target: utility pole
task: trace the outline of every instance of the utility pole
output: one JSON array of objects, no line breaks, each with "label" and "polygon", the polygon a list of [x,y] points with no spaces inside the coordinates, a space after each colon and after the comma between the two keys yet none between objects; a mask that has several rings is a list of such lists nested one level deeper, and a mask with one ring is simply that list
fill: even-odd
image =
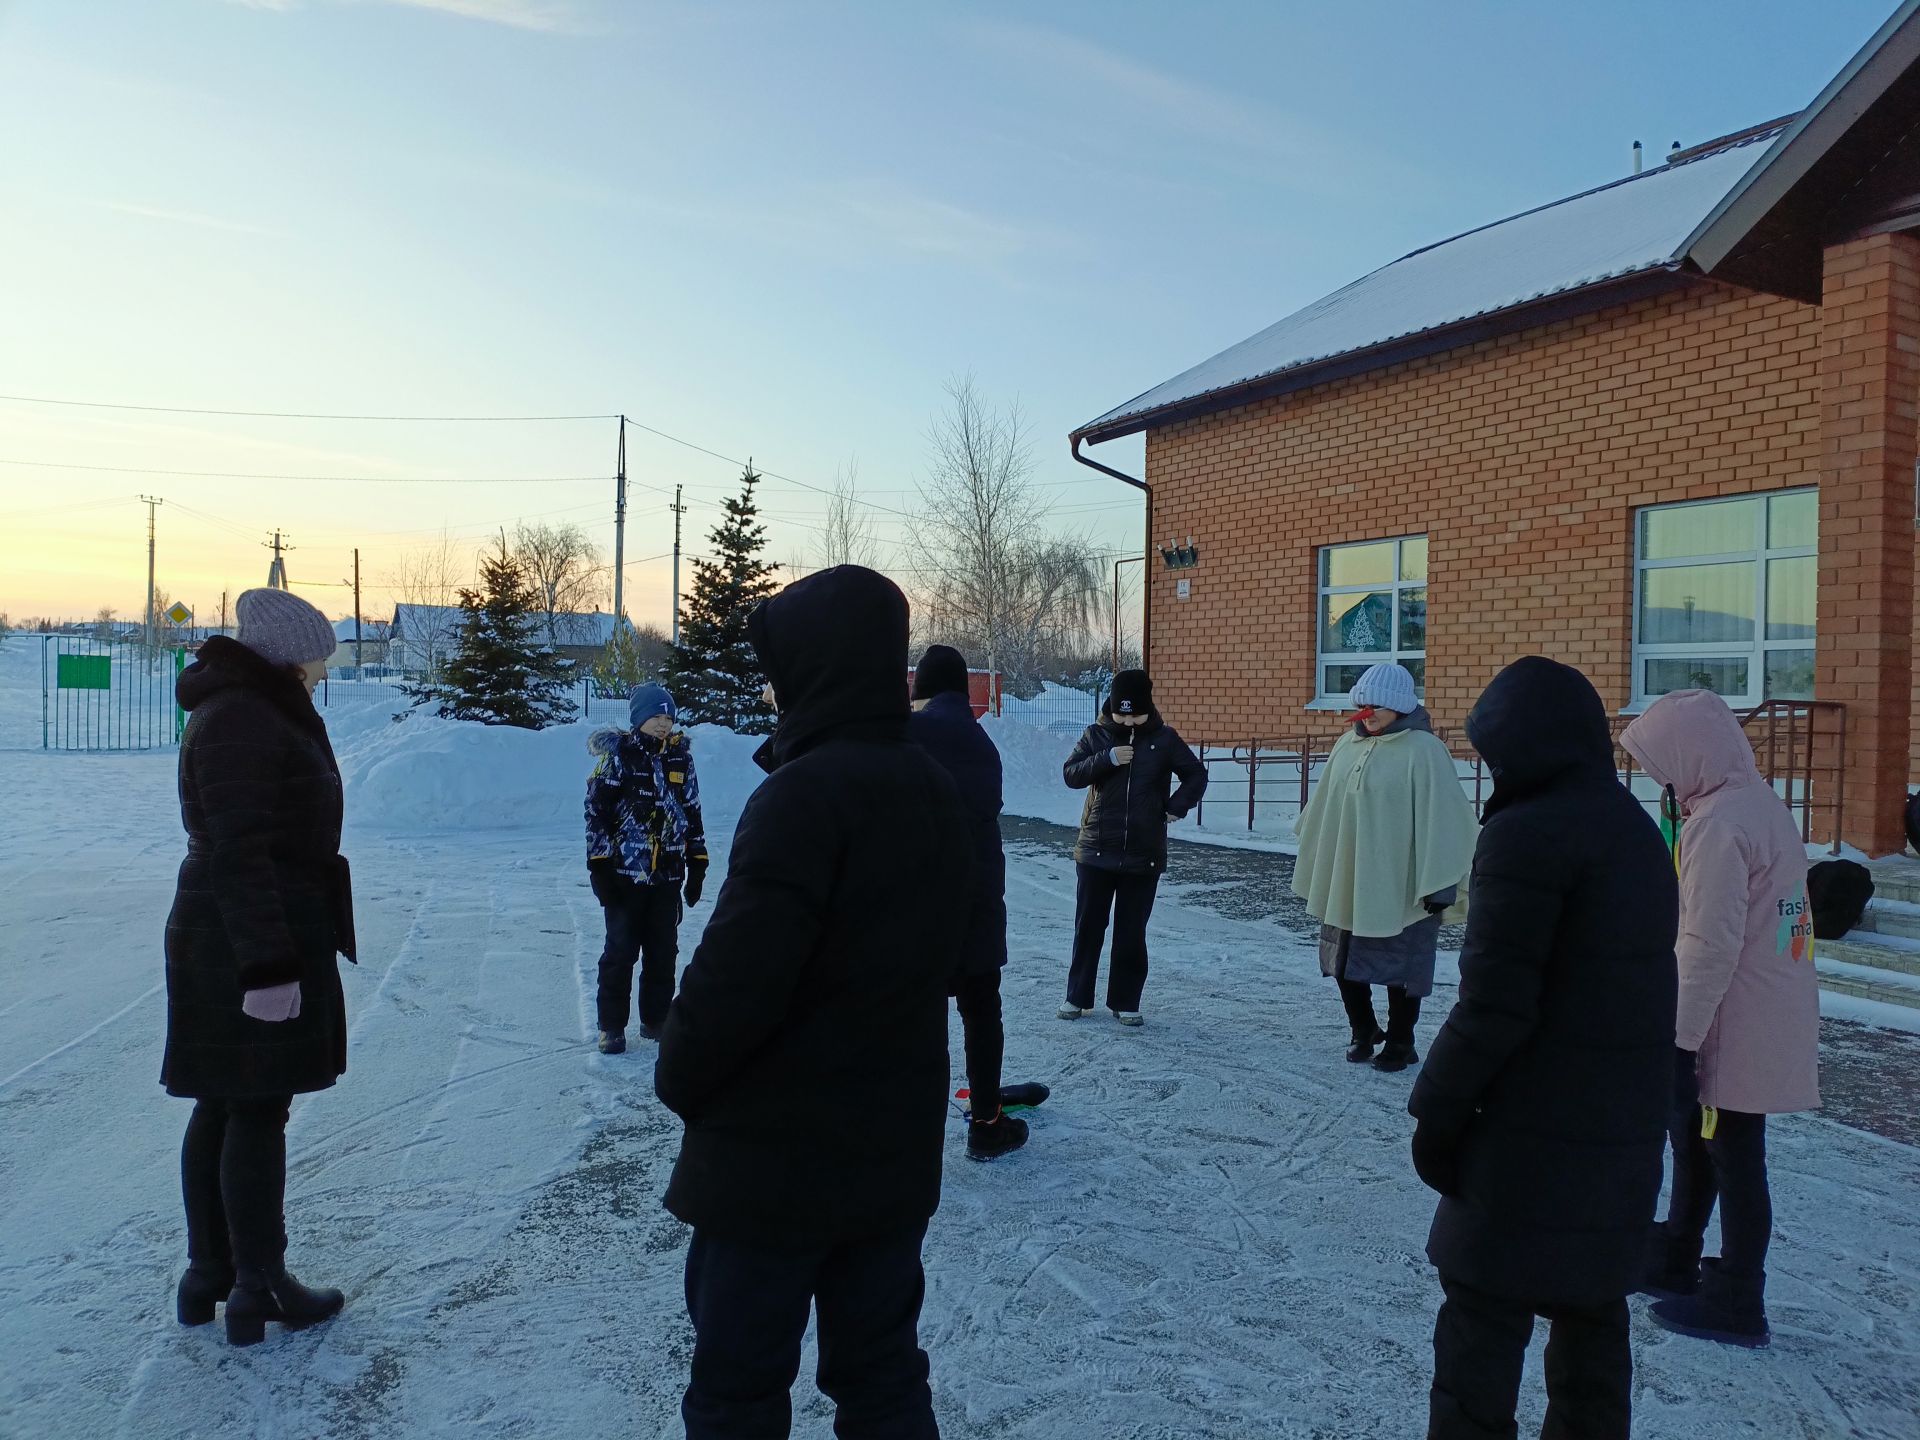
[{"label": "utility pole", "polygon": [[355,665],[357,673],[363,666],[360,572],[359,550],[356,546],[353,551],[354,563],[354,576],[353,580],[355,617]]},{"label": "utility pole", "polygon": [[263,548],[270,548],[275,554],[270,567],[267,583],[268,588],[286,590],[290,589],[283,553],[295,548],[284,543],[281,532],[276,529],[273,540],[269,543],[263,541]]},{"label": "utility pole", "polygon": [[145,644],[150,658],[154,647],[155,637],[154,597],[155,591],[156,523],[155,518],[157,506],[165,502],[160,499],[143,495],[139,499],[149,508],[148,568],[145,607]]},{"label": "utility pole", "polygon": [[676,483],[675,498],[672,508],[674,518],[671,636],[672,644],[678,646],[680,634],[680,616],[679,612],[680,594],[681,522],[686,509],[681,499],[682,487]]},{"label": "utility pole", "polygon": [[614,595],[613,599],[614,621],[616,628],[624,612],[623,606],[624,584],[624,533],[627,504],[626,481],[626,418],[623,413],[619,418],[619,433],[617,455],[616,496],[616,536],[614,570]]}]

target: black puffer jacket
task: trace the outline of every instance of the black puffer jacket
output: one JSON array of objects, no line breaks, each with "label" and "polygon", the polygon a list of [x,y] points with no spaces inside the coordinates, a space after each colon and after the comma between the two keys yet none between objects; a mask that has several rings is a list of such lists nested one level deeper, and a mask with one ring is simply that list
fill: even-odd
[{"label": "black puffer jacket", "polygon": [[[343,813],[341,782],[325,728],[301,682],[236,642],[222,637],[209,640],[177,683],[178,704],[189,713],[179,756],[179,793],[188,846],[165,936],[169,1015],[162,1083],[176,1096],[227,1098],[308,1092],[331,1086],[346,1066],[346,1015],[335,952],[353,956],[350,879],[339,850]],[[260,1022],[242,1013],[243,992],[292,982],[301,984],[301,1014],[288,1022]]]},{"label": "black puffer jacket", "polygon": [[890,581],[859,567],[837,567],[799,581],[755,610],[749,634],[778,698],[780,724],[761,754],[771,773],[745,806],[733,840],[727,877],[665,1025],[655,1077],[656,1093],[687,1125],[665,1204],[686,1222],[744,1244],[786,1250],[872,1237],[925,1222],[938,1206],[947,1104],[947,985],[957,965],[972,874],[965,823],[954,783],[936,761],[907,739],[907,601]]},{"label": "black puffer jacket", "polygon": [[1620,1298],[1637,1283],[1661,1182],[1675,1025],[1678,892],[1673,865],[1653,820],[1617,781],[1603,703],[1581,673],[1537,656],[1513,664],[1492,682],[1468,719],[1468,734],[1496,781],[1475,856],[1458,1002],[1435,1040],[1411,1097],[1417,1166],[1442,1193],[1427,1251],[1441,1274],[1490,1293],[1533,1303],[1595,1304]]},{"label": "black puffer jacket", "polygon": [[[1188,746],[1155,710],[1145,725],[1129,730],[1106,717],[1086,730],[1063,767],[1067,787],[1088,790],[1074,856],[1075,862],[1100,869],[1138,873],[1161,872],[1166,866],[1168,814],[1182,818],[1198,803],[1207,785],[1207,771]],[[1114,747],[1131,744],[1135,753],[1130,765],[1116,765],[1110,757]]]},{"label": "black puffer jacket", "polygon": [[974,714],[968,695],[949,691],[933,697],[909,719],[908,737],[939,761],[956,783],[965,814],[973,857],[973,888],[965,921],[966,935],[959,969],[962,975],[985,975],[1007,964],[1004,852],[999,819],[1003,803],[1003,769],[999,751]]}]

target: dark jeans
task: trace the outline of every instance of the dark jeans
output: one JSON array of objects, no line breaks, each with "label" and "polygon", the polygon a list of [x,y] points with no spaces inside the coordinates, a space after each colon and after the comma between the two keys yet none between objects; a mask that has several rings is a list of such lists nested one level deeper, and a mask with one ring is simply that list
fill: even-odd
[{"label": "dark jeans", "polygon": [[1545,1359],[1548,1407],[1541,1440],[1628,1440],[1632,1379],[1628,1305],[1624,1298],[1593,1307],[1535,1306],[1490,1296],[1442,1275],[1445,1299],[1436,1320],[1428,1440],[1511,1440],[1518,1435],[1515,1415],[1525,1355],[1537,1314],[1551,1323]]},{"label": "dark jeans", "polygon": [[929,1360],[917,1341],[917,1325],[925,1288],[921,1259],[925,1224],[888,1237],[820,1250],[784,1253],[732,1244],[695,1229],[686,1261],[686,1299],[696,1338],[682,1414],[689,1440],[784,1440],[791,1425],[790,1390],[797,1376],[810,1301],[817,1312],[818,1388],[836,1404],[835,1434],[842,1440],[938,1440],[928,1382]]},{"label": "dark jeans", "polygon": [[1156,872],[1129,874],[1079,864],[1073,949],[1066,1002],[1081,1009],[1093,1009],[1095,984],[1111,911],[1114,935],[1107,991],[1107,1006],[1116,1012],[1138,1012],[1148,972],[1148,955],[1145,933],[1160,879]]},{"label": "dark jeans", "polygon": [[956,984],[955,1001],[963,1026],[965,1060],[974,1119],[990,1120],[998,1113],[1004,1051],[1000,969],[996,967],[987,973],[963,976]]},{"label": "dark jeans", "polygon": [[1702,1138],[1703,1112],[1698,1102],[1697,1060],[1689,1052],[1677,1052],[1675,1106],[1669,1129],[1674,1155],[1673,1181],[1667,1227],[1670,1244],[1698,1251],[1717,1199],[1721,1215],[1722,1245],[1721,1270],[1732,1277],[1763,1278],[1773,1225],[1766,1157],[1765,1115],[1719,1109],[1713,1139]]},{"label": "dark jeans", "polygon": [[187,1126],[181,1150],[181,1173],[190,1262],[200,1269],[218,1273],[234,1267],[274,1272],[285,1263],[284,1199],[286,1172],[285,1129],[289,1118],[290,1096],[264,1098],[198,1100]]},{"label": "dark jeans", "polygon": [[[1337,984],[1356,1041],[1369,1040],[1380,1029],[1373,1005],[1370,985],[1339,977]],[[1387,989],[1389,1013],[1386,1035],[1389,1043],[1411,1045],[1421,1010],[1421,998],[1409,996],[1404,987],[1390,985]]]},{"label": "dark jeans", "polygon": [[657,1027],[664,1024],[675,993],[677,973],[677,929],[681,912],[680,885],[673,883],[643,885],[613,874],[601,884],[607,938],[599,965],[597,1008],[599,1029],[606,1031],[625,1030],[631,1010],[635,960],[640,962],[639,1017],[643,1025]]}]

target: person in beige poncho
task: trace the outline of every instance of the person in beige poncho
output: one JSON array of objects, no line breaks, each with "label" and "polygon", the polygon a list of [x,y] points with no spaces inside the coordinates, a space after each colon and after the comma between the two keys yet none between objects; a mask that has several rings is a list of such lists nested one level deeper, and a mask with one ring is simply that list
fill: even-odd
[{"label": "person in beige poncho", "polygon": [[[1422,1000],[1432,989],[1441,913],[1454,901],[1471,866],[1478,825],[1447,749],[1433,734],[1410,673],[1399,665],[1381,664],[1368,669],[1350,693],[1359,718],[1333,748],[1313,799],[1295,826],[1300,846],[1291,884],[1321,928],[1321,971],[1336,980],[1352,1028],[1347,1060],[1398,1072],[1419,1059],[1413,1038]],[[1389,1019],[1383,1032],[1373,1009],[1371,986],[1387,986]]]}]

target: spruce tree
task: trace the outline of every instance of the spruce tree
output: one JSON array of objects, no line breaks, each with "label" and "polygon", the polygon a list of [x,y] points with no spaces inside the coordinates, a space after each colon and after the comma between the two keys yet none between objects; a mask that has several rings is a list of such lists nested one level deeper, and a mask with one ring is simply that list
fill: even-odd
[{"label": "spruce tree", "polygon": [[536,595],[524,572],[508,550],[503,535],[499,552],[481,562],[481,589],[462,588],[459,593],[463,618],[452,656],[445,662],[439,681],[405,687],[418,704],[437,704],[439,713],[450,718],[537,729],[573,720],[576,708],[569,696],[571,663],[546,648]]},{"label": "spruce tree", "polygon": [[774,715],[761,696],[765,681],[747,635],[748,613],[775,591],[775,565],[761,558],[767,542],[765,527],[758,521],[754,490],[760,478],[749,462],[743,474],[741,495],[725,502],[726,518],[708,534],[714,559],[694,561],[694,585],[681,610],[680,643],[669,652],[664,678],[685,721],[720,724],[740,733],[765,733],[773,729]]}]

